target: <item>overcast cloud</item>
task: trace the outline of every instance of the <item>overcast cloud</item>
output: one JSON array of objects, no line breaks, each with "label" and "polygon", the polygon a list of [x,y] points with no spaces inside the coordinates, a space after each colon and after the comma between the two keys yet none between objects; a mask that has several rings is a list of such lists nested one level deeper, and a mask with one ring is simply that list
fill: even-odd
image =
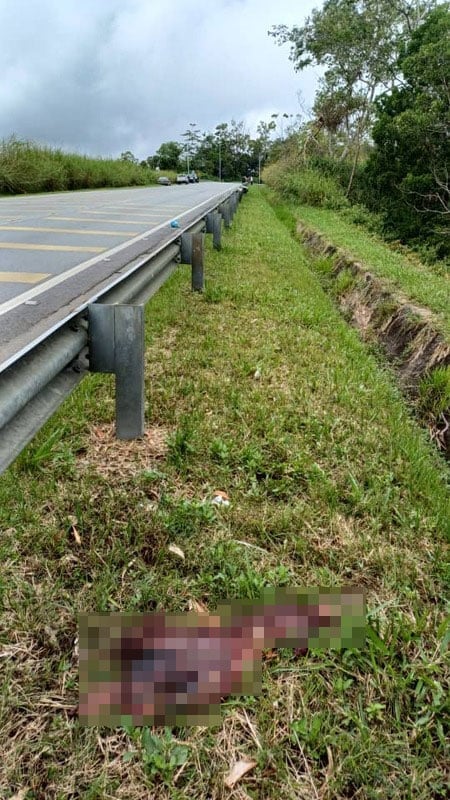
[{"label": "overcast cloud", "polygon": [[0,0],[0,28],[3,40],[0,55],[0,138],[16,136],[94,155],[115,156],[130,148],[140,159],[152,154],[163,141],[178,140],[189,123],[197,123],[201,130],[212,130],[217,123],[244,119],[252,131],[259,119],[269,119],[272,113],[300,113],[299,92],[306,108],[312,104],[317,78],[314,69],[297,75],[289,58],[289,46],[278,47],[266,32],[274,23],[299,24],[321,0],[155,0]]}]

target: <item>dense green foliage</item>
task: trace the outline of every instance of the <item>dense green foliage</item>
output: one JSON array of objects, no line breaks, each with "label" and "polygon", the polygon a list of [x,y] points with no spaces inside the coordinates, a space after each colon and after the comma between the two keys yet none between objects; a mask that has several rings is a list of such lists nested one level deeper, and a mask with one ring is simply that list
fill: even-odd
[{"label": "dense green foliage", "polygon": [[91,158],[77,154],[70,154],[13,137],[0,143],[0,193],[7,194],[54,191],[153,184],[157,179],[157,174],[148,167],[144,169],[129,158],[113,159]]},{"label": "dense green foliage", "polygon": [[291,43],[291,59],[298,71],[313,64],[326,68],[316,95],[314,110],[318,130],[326,130],[330,148],[339,159],[350,158],[352,166],[346,191],[351,191],[363,141],[369,130],[374,101],[377,91],[394,81],[398,74],[398,55],[411,32],[419,23],[423,13],[434,5],[434,0],[412,3],[406,0],[326,0],[321,9],[314,9],[303,25],[290,29],[283,25],[276,26],[269,32],[280,44]]},{"label": "dense green foliage", "polygon": [[402,85],[381,96],[378,102],[378,119],[373,130],[375,148],[368,161],[366,172],[369,184],[367,201],[371,206],[383,212],[385,229],[390,234],[405,241],[419,241],[425,238],[434,245],[437,256],[450,255],[450,237],[448,233],[450,218],[450,29],[450,6],[446,4],[431,12],[426,20],[413,34],[399,61],[404,79]]},{"label": "dense green foliage", "polygon": [[293,203],[333,209],[338,209],[350,205],[343,191],[335,179],[321,171],[312,167],[297,168],[292,169],[292,162],[285,158],[278,161],[266,167],[263,173],[264,180],[270,187],[274,189],[283,200]]},{"label": "dense green foliage", "polygon": [[342,190],[351,202],[358,205],[357,213],[386,237],[417,248],[427,260],[447,260],[450,256],[450,18],[449,2],[438,4],[433,0],[411,2],[378,0],[327,0],[321,8],[314,10],[301,27],[275,26],[270,32],[280,44],[291,43],[291,57],[298,71],[314,63],[326,68],[314,102],[312,119],[304,124],[283,150],[279,165],[266,171],[266,179],[283,199],[325,208],[342,207]]}]

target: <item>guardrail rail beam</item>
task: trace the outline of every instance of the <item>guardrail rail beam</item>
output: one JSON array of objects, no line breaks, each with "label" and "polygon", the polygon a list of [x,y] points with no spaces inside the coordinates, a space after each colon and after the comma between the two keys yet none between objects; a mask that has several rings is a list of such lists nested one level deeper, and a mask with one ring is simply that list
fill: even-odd
[{"label": "guardrail rail beam", "polygon": [[116,435],[122,439],[136,438],[144,435],[145,404],[144,368],[145,364],[144,329],[144,306],[177,268],[180,262],[190,264],[192,269],[192,291],[202,291],[204,287],[204,232],[212,233],[214,250],[221,250],[222,224],[228,229],[243,194],[241,189],[230,189],[211,201],[205,201],[203,211],[197,210],[194,218],[186,222],[184,229],[153,251],[145,249],[117,266],[110,285],[83,301],[76,311],[61,321],[60,326],[32,343],[24,353],[11,356],[0,365],[0,474],[4,472],[39,430],[89,372],[108,372],[116,374]]}]

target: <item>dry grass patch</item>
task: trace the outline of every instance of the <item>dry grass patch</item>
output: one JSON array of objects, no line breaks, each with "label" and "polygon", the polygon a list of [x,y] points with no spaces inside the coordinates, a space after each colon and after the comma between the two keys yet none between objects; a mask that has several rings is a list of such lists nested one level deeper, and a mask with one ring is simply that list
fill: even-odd
[{"label": "dry grass patch", "polygon": [[100,475],[109,479],[114,478],[121,481],[136,474],[140,470],[149,469],[166,456],[168,448],[167,441],[170,432],[169,428],[162,426],[147,427],[142,438],[134,440],[120,440],[115,437],[115,424],[106,424],[93,426],[87,434],[84,447],[77,453],[77,467],[80,472],[93,469]]}]

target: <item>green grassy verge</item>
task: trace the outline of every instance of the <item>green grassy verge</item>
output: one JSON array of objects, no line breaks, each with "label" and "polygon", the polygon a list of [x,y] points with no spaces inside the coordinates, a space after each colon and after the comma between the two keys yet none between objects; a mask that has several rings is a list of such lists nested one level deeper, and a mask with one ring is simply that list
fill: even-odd
[{"label": "green grassy verge", "polygon": [[367,269],[401,292],[409,299],[429,309],[435,316],[438,325],[448,338],[450,338],[450,277],[449,273],[437,274],[434,268],[423,264],[412,253],[408,255],[403,252],[396,252],[376,235],[345,219],[339,211],[308,206],[290,207],[290,211],[298,221],[302,222],[312,229],[322,233],[330,242],[346,251],[349,255],[363,263]]},{"label": "green grassy verge", "polygon": [[[0,482],[1,633],[0,796],[38,799],[168,798],[299,798],[418,799],[444,798],[446,789],[446,698],[448,678],[444,548],[450,521],[449,471],[410,417],[387,371],[383,373],[324,293],[300,248],[255,186],[243,200],[220,255],[207,248],[207,288],[201,296],[190,293],[188,268],[181,268],[148,306],[147,363],[148,435],[138,443],[115,442],[110,431],[113,409],[110,377],[87,379]],[[224,597],[255,597],[264,585],[342,585],[352,582],[367,589],[370,635],[366,650],[299,656],[285,649],[264,660],[262,697],[229,699],[222,704],[222,725],[211,729],[82,729],[77,722],[76,616],[80,610],[186,610],[193,599],[213,608]],[[223,779],[234,762],[247,755],[258,763],[231,794]],[[217,510],[205,501],[216,488],[229,492],[231,507]],[[167,549],[172,542],[184,551],[184,560]]]},{"label": "green grassy verge", "polygon": [[32,142],[18,140],[13,137],[0,143],[0,194],[13,194],[139,185],[156,184],[159,175],[153,170],[125,160],[104,158],[92,158],[77,154],[65,153],[60,150],[39,145]]}]

